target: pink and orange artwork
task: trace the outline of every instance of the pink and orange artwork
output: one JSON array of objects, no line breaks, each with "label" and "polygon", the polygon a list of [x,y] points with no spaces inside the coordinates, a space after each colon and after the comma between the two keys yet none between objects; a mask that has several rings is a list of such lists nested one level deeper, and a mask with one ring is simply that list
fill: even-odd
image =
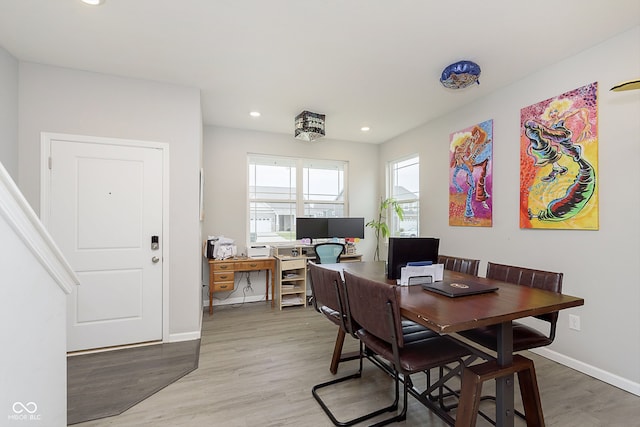
[{"label": "pink and orange artwork", "polygon": [[449,226],[471,226],[492,227],[492,166],[493,120],[488,120],[478,124],[450,134],[450,151],[449,160],[450,164],[449,181]]},{"label": "pink and orange artwork", "polygon": [[520,228],[541,229],[566,229],[597,230],[599,226],[598,201],[598,133],[597,100],[597,81],[555,97],[521,109],[520,162]]}]

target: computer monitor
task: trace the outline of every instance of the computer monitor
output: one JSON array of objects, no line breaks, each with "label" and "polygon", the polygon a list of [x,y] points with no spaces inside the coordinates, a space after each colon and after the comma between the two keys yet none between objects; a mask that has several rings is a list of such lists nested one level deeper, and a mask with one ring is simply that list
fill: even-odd
[{"label": "computer monitor", "polygon": [[323,239],[328,237],[328,218],[298,217],[296,219],[296,240],[305,239]]},{"label": "computer monitor", "polygon": [[388,249],[387,276],[388,279],[398,279],[401,275],[401,268],[407,265],[408,262],[430,261],[437,264],[439,245],[439,238],[415,237],[402,238],[398,237],[390,237]]},{"label": "computer monitor", "polygon": [[328,218],[328,234],[326,237],[330,238],[334,237],[341,238],[364,238],[364,217],[341,217],[339,218]]}]

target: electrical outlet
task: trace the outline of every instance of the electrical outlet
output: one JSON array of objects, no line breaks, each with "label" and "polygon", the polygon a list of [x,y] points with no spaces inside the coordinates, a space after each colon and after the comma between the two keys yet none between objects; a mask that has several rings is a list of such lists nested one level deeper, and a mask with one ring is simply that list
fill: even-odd
[{"label": "electrical outlet", "polygon": [[573,330],[579,331],[581,330],[580,323],[580,317],[576,315],[570,314],[569,317],[569,328]]}]

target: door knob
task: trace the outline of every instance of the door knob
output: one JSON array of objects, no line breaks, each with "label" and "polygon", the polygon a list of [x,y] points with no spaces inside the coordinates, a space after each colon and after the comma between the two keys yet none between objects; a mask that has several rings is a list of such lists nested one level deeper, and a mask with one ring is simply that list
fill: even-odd
[{"label": "door knob", "polygon": [[158,263],[159,261],[159,257],[154,256],[153,258],[152,256],[152,262],[154,263]]}]

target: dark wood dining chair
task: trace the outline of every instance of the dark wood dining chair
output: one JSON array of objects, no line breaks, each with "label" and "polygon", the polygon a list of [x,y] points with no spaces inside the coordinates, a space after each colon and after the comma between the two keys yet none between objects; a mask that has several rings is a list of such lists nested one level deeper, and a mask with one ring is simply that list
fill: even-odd
[{"label": "dark wood dining chair", "polygon": [[343,344],[347,334],[351,334],[351,326],[347,324],[348,320],[343,313],[342,305],[343,283],[341,273],[338,271],[324,268],[314,263],[309,263],[310,285],[313,296],[312,302],[315,310],[324,315],[333,323],[338,326],[338,330],[330,367],[330,373],[336,374],[340,362],[344,361],[353,360],[359,356],[358,353],[352,354],[342,355]]},{"label": "dark wood dining chair", "polygon": [[333,385],[361,377],[363,368],[363,343],[359,340],[359,350],[356,354],[343,357],[341,353],[344,340],[347,333],[355,337],[354,327],[348,312],[344,307],[344,287],[342,277],[340,272],[332,269],[328,269],[314,263],[310,263],[309,268],[311,276],[311,284],[314,295],[313,303],[316,310],[325,315],[330,321],[339,326],[338,332],[330,369],[334,375],[337,371],[338,362],[359,358],[359,364],[357,372],[315,385],[312,389],[312,395],[335,426],[349,426],[359,423],[395,409],[392,405],[345,421],[338,420],[320,395],[320,390]]},{"label": "dark wood dining chair", "polygon": [[[536,288],[558,293],[562,292],[563,273],[552,272],[488,262],[486,276],[487,278],[529,287]],[[513,351],[515,352],[549,345],[554,341],[558,316],[558,312],[534,316],[548,323],[549,327],[547,332],[513,321]],[[471,340],[493,350],[497,350],[498,325],[492,325],[461,332],[462,335]]]},{"label": "dark wood dining chair", "polygon": [[[330,372],[336,375],[339,363],[360,358],[358,372],[313,386],[312,394],[335,425],[347,426],[358,423],[392,409],[387,408],[346,421],[338,421],[319,395],[318,390],[345,381],[361,377],[362,369],[362,343],[359,342],[359,351],[342,354],[343,345],[346,335],[356,336],[347,310],[343,308],[344,294],[344,283],[340,272],[310,262],[309,267],[311,278],[311,288],[315,296],[313,300],[314,308],[339,327],[330,367]],[[412,342],[436,336],[436,333],[409,320],[402,320],[402,332],[406,342]]]},{"label": "dark wood dining chair", "polygon": [[[355,334],[371,353],[387,361],[393,374],[395,389],[395,398],[391,406],[383,409],[393,408],[395,415],[377,423],[376,427],[406,419],[408,398],[409,392],[426,406],[435,409],[428,397],[428,390],[423,393],[416,392],[411,376],[418,373],[427,373],[433,368],[454,363],[461,365],[464,357],[470,354],[469,350],[446,336],[434,335],[424,339],[409,341],[405,338],[399,304],[399,291],[396,286],[360,277],[344,271],[346,306],[353,325],[358,325]],[[397,413],[399,406],[400,381],[403,383],[403,395],[401,412]],[[438,415],[452,424],[454,420],[447,414],[439,411]]]},{"label": "dark wood dining chair", "polygon": [[438,255],[438,264],[444,264],[444,269],[451,271],[454,271],[472,275],[477,276],[479,267],[480,260],[467,258],[463,258],[446,255]]},{"label": "dark wood dining chair", "polygon": [[[552,272],[489,262],[487,266],[486,277],[504,282],[561,293],[562,289],[563,273]],[[514,352],[526,350],[549,345],[554,341],[558,316],[558,312],[554,312],[535,316],[535,317],[548,323],[549,327],[546,332],[519,322],[512,322],[513,347]],[[530,404],[529,408],[525,404],[525,415],[516,409],[515,414],[524,419],[541,416],[541,408],[539,402],[539,398],[533,362],[530,362],[530,367],[525,366],[535,377],[521,386],[522,395]],[[460,332],[461,335],[485,347],[497,351],[498,342],[498,324]],[[495,396],[483,396],[478,398],[484,400],[489,399],[494,400]],[[484,413],[479,414],[488,419]],[[540,425],[534,421],[532,425]],[[476,376],[476,380],[482,377]],[[489,378],[486,374],[484,379]],[[522,371],[517,374],[522,375]]]},{"label": "dark wood dining chair", "polygon": [[[477,276],[479,268],[480,260],[476,259],[458,257],[440,254],[438,257],[438,264],[443,264],[446,270],[459,272],[475,276]],[[441,408],[448,411],[457,406],[457,401],[452,404],[444,401],[453,396],[457,397],[459,394],[459,390],[453,390],[445,385],[439,389],[438,396],[432,395],[432,400],[438,399]],[[440,368],[439,373],[439,378],[443,378],[446,372],[452,374],[463,375],[458,366],[454,372],[450,367],[445,366]],[[479,356],[471,354],[465,361],[465,367],[475,362]],[[443,390],[447,390],[447,393],[443,393]]]}]

